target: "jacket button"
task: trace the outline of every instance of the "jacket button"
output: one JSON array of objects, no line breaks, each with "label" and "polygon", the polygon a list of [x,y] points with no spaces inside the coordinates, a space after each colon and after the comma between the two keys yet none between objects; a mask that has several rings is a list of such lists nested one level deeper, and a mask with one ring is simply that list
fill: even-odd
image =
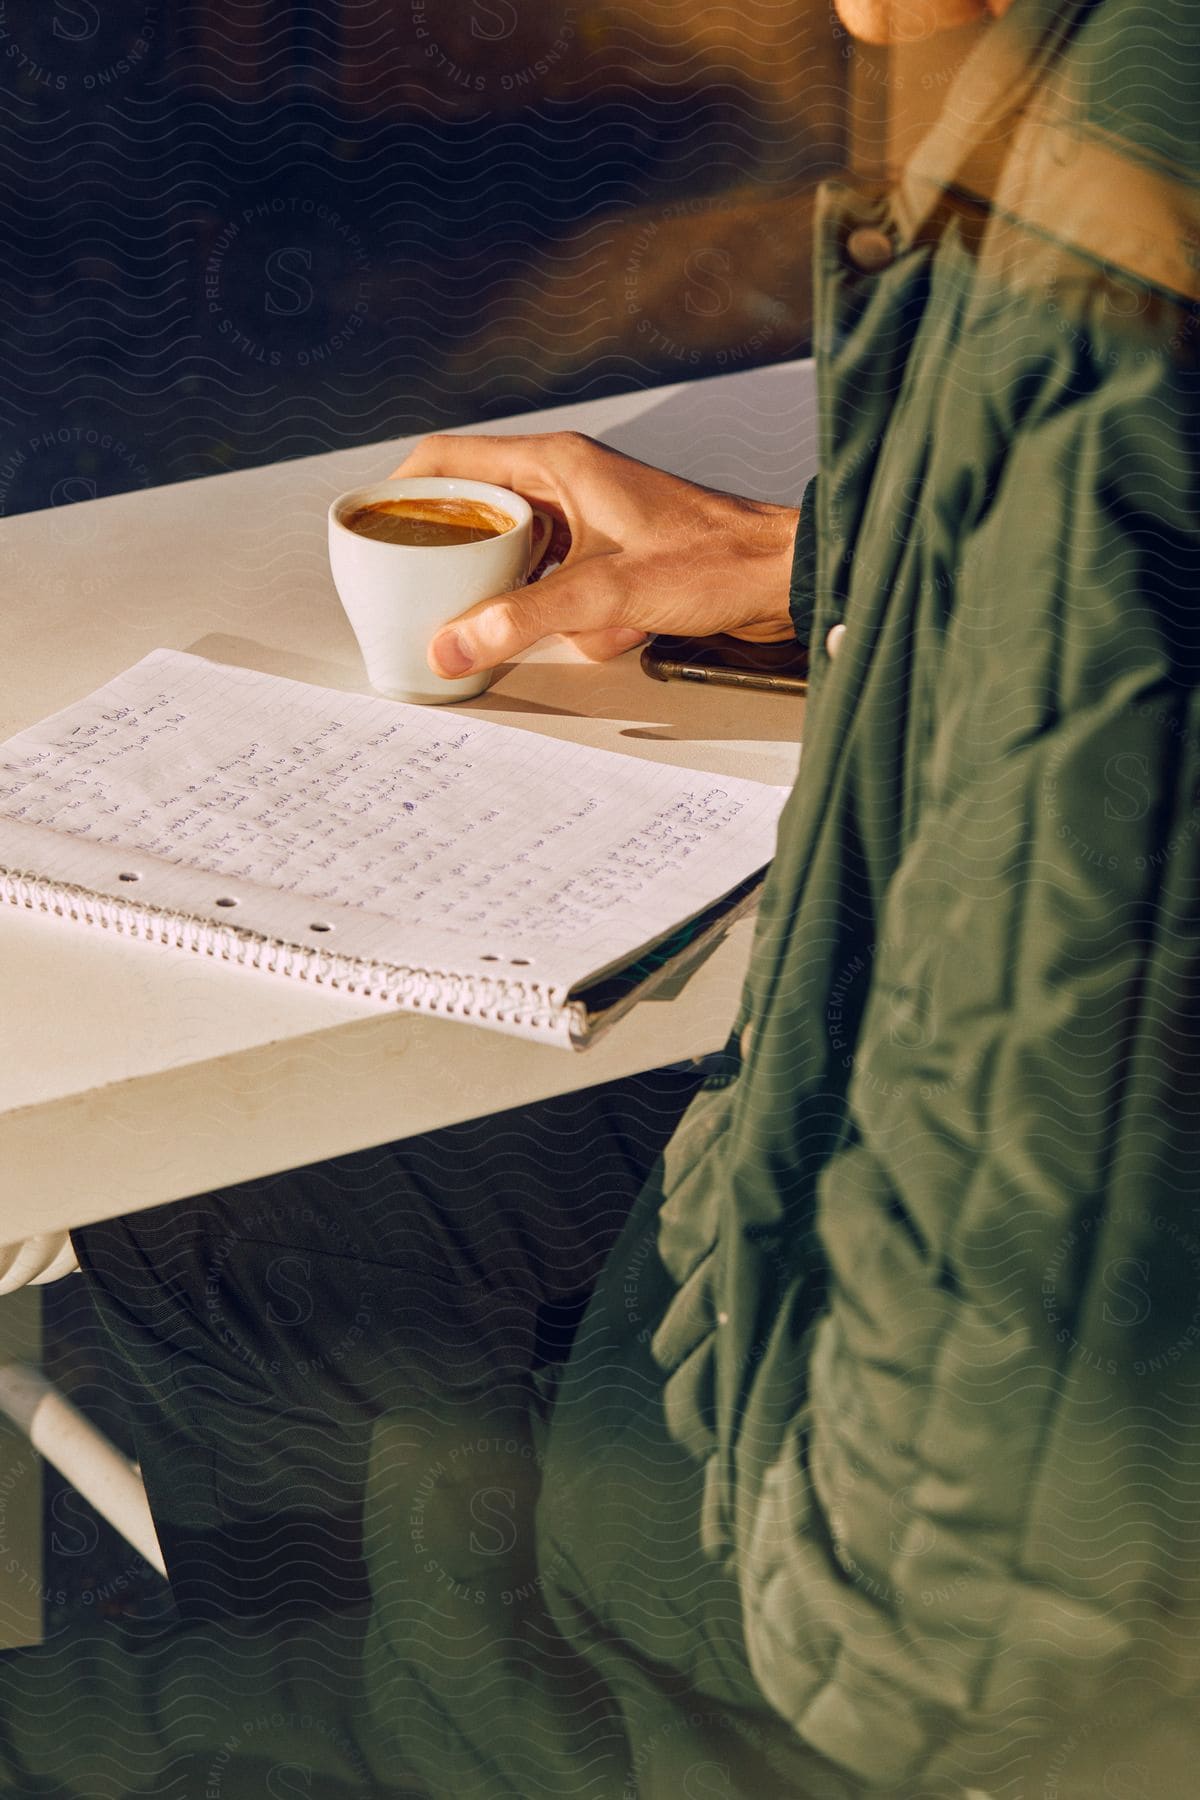
[{"label": "jacket button", "polygon": [[846,633],[846,627],[844,623],[837,623],[828,632],[825,641],[825,653],[830,660],[834,660],[839,652]]},{"label": "jacket button", "polygon": [[895,258],[895,247],[889,234],[881,228],[862,226],[852,231],[846,241],[846,252],[851,261],[864,272],[874,273],[886,268]]}]

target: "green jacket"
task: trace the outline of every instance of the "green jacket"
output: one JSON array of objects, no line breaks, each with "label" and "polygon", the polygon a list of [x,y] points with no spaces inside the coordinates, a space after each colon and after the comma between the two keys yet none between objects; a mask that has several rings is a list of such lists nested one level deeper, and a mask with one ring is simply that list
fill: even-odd
[{"label": "green jacket", "polygon": [[[819,1794],[948,1781],[998,1790],[1041,1756],[1059,1759],[1054,1795],[1106,1791],[1080,1770],[1101,1724],[1194,1690],[1200,1670],[1200,1110],[1197,1106],[1200,857],[1200,424],[1196,304],[1200,297],[1200,38],[1188,0],[1018,0],[963,69],[939,126],[893,192],[838,183],[824,191],[817,255],[821,476],[805,500],[793,596],[797,629],[815,648],[803,767],[782,821],[738,1026],[723,1064],[682,1125],[586,1319],[554,1406],[541,1511],[542,1566],[559,1624],[615,1698],[633,1751],[628,1794]],[[821,648],[835,620],[848,626],[836,663]]]}]

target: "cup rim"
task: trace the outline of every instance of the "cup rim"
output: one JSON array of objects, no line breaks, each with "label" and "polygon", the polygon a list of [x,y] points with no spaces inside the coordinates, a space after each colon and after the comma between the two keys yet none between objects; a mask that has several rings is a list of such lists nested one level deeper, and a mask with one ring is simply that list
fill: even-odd
[{"label": "cup rim", "polygon": [[[423,476],[387,478],[344,491],[331,501],[327,514],[330,530],[334,528],[361,543],[372,544],[383,550],[425,553],[435,550],[477,551],[504,540],[533,519],[533,509],[524,497],[497,484],[459,477]],[[415,545],[394,543],[353,532],[340,515],[351,507],[386,498],[398,492],[409,498],[451,498],[459,495],[484,501],[513,516],[513,525],[509,530],[472,543],[453,545]]]}]

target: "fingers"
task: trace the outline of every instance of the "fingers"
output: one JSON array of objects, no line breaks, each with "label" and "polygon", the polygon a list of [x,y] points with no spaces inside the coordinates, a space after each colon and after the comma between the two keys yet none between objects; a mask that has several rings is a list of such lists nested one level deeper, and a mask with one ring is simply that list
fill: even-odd
[{"label": "fingers", "polygon": [[550,633],[593,634],[614,645],[606,654],[615,654],[644,634],[622,621],[620,585],[606,567],[610,559],[596,556],[576,568],[557,571],[535,584],[475,605],[433,637],[428,658],[431,668],[445,677],[456,677],[504,663]]},{"label": "fingers", "polygon": [[562,513],[561,495],[565,470],[578,459],[580,445],[589,442],[576,434],[557,433],[526,436],[504,437],[441,433],[421,440],[392,474],[392,479],[435,475],[485,481],[506,487],[537,503],[549,504]]}]

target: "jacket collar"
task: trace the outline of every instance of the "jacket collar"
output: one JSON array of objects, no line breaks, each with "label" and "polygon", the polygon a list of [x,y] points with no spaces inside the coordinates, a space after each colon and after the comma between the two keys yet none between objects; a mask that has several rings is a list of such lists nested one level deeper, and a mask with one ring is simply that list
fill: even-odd
[{"label": "jacket collar", "polygon": [[901,176],[892,200],[901,243],[910,246],[928,229],[948,193],[984,205],[1008,227],[1033,232],[1048,248],[1056,244],[1191,302],[1200,301],[1200,196],[1193,177],[1089,122],[1071,101],[1068,84],[1046,80],[1077,28],[1099,0],[1020,0],[985,34],[959,73],[936,125],[917,148]]},{"label": "jacket collar", "polygon": [[935,125],[916,149],[902,173],[895,197],[897,222],[907,244],[916,240],[949,189],[991,204],[1017,127],[1043,76],[1062,51],[1080,17],[1094,6],[1096,0],[1016,0],[1016,4],[986,31],[958,74]]}]

